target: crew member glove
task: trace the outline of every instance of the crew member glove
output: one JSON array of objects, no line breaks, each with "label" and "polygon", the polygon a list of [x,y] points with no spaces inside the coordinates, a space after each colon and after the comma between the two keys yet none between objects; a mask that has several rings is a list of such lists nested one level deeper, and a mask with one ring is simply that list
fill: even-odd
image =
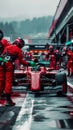
[{"label": "crew member glove", "polygon": [[30,66],[35,67],[36,65],[36,63],[34,61],[30,61],[28,62]]},{"label": "crew member glove", "polygon": [[0,62],[7,62],[7,60],[1,57],[0,58]]}]

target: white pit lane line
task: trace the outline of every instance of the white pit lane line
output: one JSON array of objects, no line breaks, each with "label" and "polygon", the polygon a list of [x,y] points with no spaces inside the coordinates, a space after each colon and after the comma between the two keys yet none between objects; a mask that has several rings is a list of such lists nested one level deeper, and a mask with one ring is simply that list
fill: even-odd
[{"label": "white pit lane line", "polygon": [[67,82],[68,86],[70,86],[73,90],[73,85],[69,82]]},{"label": "white pit lane line", "polygon": [[17,117],[15,124],[12,129],[13,130],[30,130],[32,120],[32,116],[33,108],[34,101],[32,98],[31,100],[31,96],[30,98],[28,93],[25,99],[21,109]]},{"label": "white pit lane line", "polygon": [[[72,90],[73,88],[73,84],[69,82],[67,82],[68,88],[69,86]],[[70,89],[67,93],[67,96],[73,96],[73,92],[70,91]]]}]

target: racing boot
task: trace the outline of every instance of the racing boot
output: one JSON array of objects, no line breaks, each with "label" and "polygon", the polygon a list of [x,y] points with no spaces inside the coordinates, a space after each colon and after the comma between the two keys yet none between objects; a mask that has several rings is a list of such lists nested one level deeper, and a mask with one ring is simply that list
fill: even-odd
[{"label": "racing boot", "polygon": [[3,91],[0,95],[0,100],[5,100],[6,99],[6,95]]},{"label": "racing boot", "polygon": [[12,101],[11,97],[11,94],[6,94],[6,106],[14,106],[16,104]]}]

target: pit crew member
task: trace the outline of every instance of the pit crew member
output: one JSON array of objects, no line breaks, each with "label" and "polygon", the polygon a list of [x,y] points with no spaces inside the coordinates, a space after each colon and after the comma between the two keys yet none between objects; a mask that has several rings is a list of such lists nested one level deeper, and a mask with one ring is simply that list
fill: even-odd
[{"label": "pit crew member", "polygon": [[30,62],[26,62],[23,58],[22,49],[21,51],[22,48],[25,44],[24,40],[21,38],[17,38],[13,43],[12,45],[6,47],[3,53],[4,57],[5,55],[5,60],[7,60],[7,62],[5,62],[4,67],[4,72],[2,76],[6,77],[5,78],[5,83],[4,81],[5,85],[4,88],[4,92],[6,96],[6,101],[7,99],[6,105],[11,105],[12,106],[16,104],[12,101],[11,97],[12,93],[12,86],[13,80],[14,66],[14,61],[17,59],[19,59],[19,62],[24,65],[27,66],[29,65],[34,66],[35,64],[36,63],[32,61]]}]

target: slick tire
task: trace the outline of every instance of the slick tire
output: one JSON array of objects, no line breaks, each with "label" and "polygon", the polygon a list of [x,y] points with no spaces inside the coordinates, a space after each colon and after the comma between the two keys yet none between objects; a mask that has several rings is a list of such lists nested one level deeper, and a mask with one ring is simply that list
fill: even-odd
[{"label": "slick tire", "polygon": [[67,78],[66,73],[62,72],[59,72],[55,75],[56,85],[61,85],[67,83]]},{"label": "slick tire", "polygon": [[67,91],[67,78],[66,73],[62,72],[58,72],[56,75],[56,85],[61,85],[62,87],[62,91],[58,92],[57,95],[66,95]]}]

